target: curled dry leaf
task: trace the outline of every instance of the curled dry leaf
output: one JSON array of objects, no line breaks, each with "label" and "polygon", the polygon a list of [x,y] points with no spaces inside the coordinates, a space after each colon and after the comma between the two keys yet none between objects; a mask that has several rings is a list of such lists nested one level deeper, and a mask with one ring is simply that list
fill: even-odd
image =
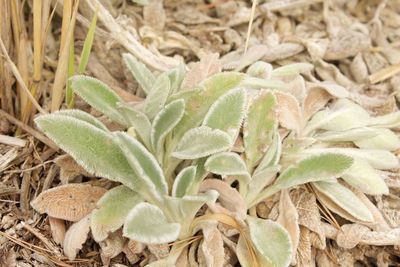
[{"label": "curled dry leaf", "polygon": [[140,259],[140,257],[138,254],[142,253],[146,246],[142,243],[132,240],[128,240],[130,241],[126,242],[123,248],[123,252],[127,258],[129,262],[129,263],[133,264],[137,263]]},{"label": "curled dry leaf", "polygon": [[[293,203],[287,190],[282,190],[279,203],[279,215],[277,221],[280,224],[287,230],[290,236],[293,251],[296,252],[299,242],[300,235],[299,220],[299,215],[296,208]],[[296,265],[296,253],[293,253],[292,256],[292,260],[291,264]]]},{"label": "curled dry leaf", "polygon": [[149,244],[147,247],[152,254],[158,259],[162,259],[167,257],[169,253],[170,249],[168,244]]},{"label": "curled dry leaf", "polygon": [[216,224],[205,224],[202,228],[203,235],[204,237],[203,241],[201,245],[201,249],[205,257],[207,267],[223,267],[225,262],[224,258],[225,254],[224,249],[224,243],[222,237],[222,235],[215,225]]},{"label": "curled dry leaf", "polygon": [[298,102],[295,97],[290,94],[278,91],[275,91],[274,94],[276,98],[277,104],[276,108],[277,110],[277,116],[279,121],[282,126],[288,129],[293,130],[298,133],[303,127],[302,122],[302,113]]},{"label": "curled dry leaf", "polygon": [[350,249],[355,247],[362,239],[362,237],[365,233],[369,231],[369,228],[365,226],[357,224],[344,224],[346,225],[342,225],[336,237],[336,241],[339,246],[346,249]]},{"label": "curled dry leaf", "polygon": [[102,261],[104,265],[109,265],[111,259],[115,257],[120,254],[123,250],[124,245],[126,240],[124,239],[122,235],[122,231],[119,230],[109,235],[108,238],[101,242],[99,244],[101,248],[101,252],[100,254]]},{"label": "curled dry leaf", "polygon": [[80,220],[91,212],[96,206],[97,201],[106,193],[106,189],[86,184],[67,184],[44,191],[35,199],[31,202],[31,206],[39,213],[46,213],[50,216],[56,218],[75,222]]},{"label": "curled dry leaf", "polygon": [[304,120],[307,120],[306,121],[312,117],[312,115],[324,107],[332,97],[327,91],[321,88],[310,88],[308,93],[304,99],[303,104],[303,108]]},{"label": "curled dry leaf", "polygon": [[76,177],[80,175],[83,175],[89,177],[94,177],[86,171],[79,165],[76,162],[70,155],[66,154],[60,156],[55,159],[55,163],[60,167],[60,179],[63,184],[66,184],[71,181]]},{"label": "curled dry leaf", "polygon": [[310,234],[310,230],[304,226],[300,226],[300,235],[299,244],[297,249],[296,258],[297,266],[312,266],[313,260],[312,255],[312,251]]},{"label": "curled dry leaf", "polygon": [[205,192],[210,190],[214,190],[218,191],[219,195],[218,199],[222,205],[229,210],[244,215],[247,213],[247,206],[245,201],[236,189],[232,188],[229,184],[224,181],[216,179],[207,179],[202,182],[200,187],[199,192]]},{"label": "curled dry leaf", "polygon": [[65,236],[66,230],[64,220],[59,219],[51,217],[48,217],[52,236],[52,237],[56,244],[63,244]]},{"label": "curled dry leaf", "polygon": [[75,259],[77,254],[82,247],[83,243],[87,240],[90,228],[90,214],[87,215],[87,216],[83,218],[79,221],[71,225],[71,226],[66,233],[63,246],[64,252],[64,253],[68,258],[69,260],[73,260]]},{"label": "curled dry leaf", "polygon": [[202,57],[199,62],[194,63],[192,67],[187,74],[184,79],[182,83],[182,88],[191,89],[207,78],[216,73],[221,72],[221,63],[218,54],[214,53],[215,54],[209,54]]}]

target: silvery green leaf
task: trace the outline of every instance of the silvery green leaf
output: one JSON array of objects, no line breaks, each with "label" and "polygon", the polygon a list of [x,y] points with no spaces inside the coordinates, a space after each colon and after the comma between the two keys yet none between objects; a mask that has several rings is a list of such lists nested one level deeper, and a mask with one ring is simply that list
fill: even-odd
[{"label": "silvery green leaf", "polygon": [[319,182],[314,182],[313,186],[317,191],[318,198],[323,204],[336,213],[343,217],[347,219],[352,220],[351,216],[358,220],[369,222],[373,221],[373,216],[367,207],[358,198],[352,191],[343,186],[337,182],[327,182],[321,181]]},{"label": "silvery green leaf", "polygon": [[111,233],[115,231],[120,228],[123,224],[130,210],[138,203],[143,201],[141,197],[136,193],[127,187],[123,185],[112,188],[98,201],[97,206],[98,208],[93,211],[91,217],[91,231],[94,238],[97,242],[103,241]]},{"label": "silvery green leaf", "polygon": [[250,76],[259,78],[264,79],[270,79],[270,78],[273,68],[271,64],[263,61],[258,61],[254,63],[248,68],[246,73]]},{"label": "silvery green leaf", "polygon": [[[187,91],[181,92],[186,96],[185,101],[186,107],[185,114],[181,121],[174,130],[174,138],[179,141],[185,133],[189,130],[200,125],[209,109],[212,104],[222,95],[226,92],[236,87],[244,77],[245,74],[233,72],[226,72],[213,75],[200,84],[198,89],[193,91]],[[184,97],[180,93],[179,98]]]},{"label": "silvery green leaf", "polygon": [[151,153],[138,141],[126,133],[124,132],[116,132],[114,137],[117,137],[119,143],[126,158],[131,166],[135,171],[138,177],[140,177],[146,183],[145,188],[141,188],[142,191],[157,192],[152,194],[152,196],[156,197],[159,201],[163,196],[168,194],[168,186],[165,179],[163,172],[157,161]]},{"label": "silvery green leaf", "polygon": [[319,134],[313,137],[315,138],[322,141],[335,142],[343,142],[359,140],[364,138],[368,138],[373,137],[377,135],[377,133],[373,128],[367,127],[363,127],[359,128],[356,128],[343,131],[327,131],[323,133]]},{"label": "silvery green leaf", "polygon": [[272,71],[271,78],[275,78],[287,76],[292,76],[311,71],[314,67],[314,65],[307,63],[295,63],[291,64],[288,64],[277,68]]},{"label": "silvery green leaf", "polygon": [[328,153],[316,155],[304,159],[293,165],[289,167],[280,174],[275,183],[276,186],[282,189],[292,187],[298,185],[317,181],[326,180],[339,177],[352,166],[353,160],[351,157],[340,154]]},{"label": "silvery green leaf", "polygon": [[276,100],[273,94],[268,91],[260,91],[260,93],[250,102],[247,117],[244,123],[243,138],[248,169],[251,170],[261,159],[267,150],[271,143],[274,132],[277,126],[276,115],[275,117],[274,111]]},{"label": "silvery green leaf", "polygon": [[286,89],[287,87],[285,83],[279,80],[270,80],[247,76],[241,83],[240,85],[246,88],[253,89]]},{"label": "silvery green leaf", "polygon": [[239,132],[245,113],[247,99],[246,90],[239,88],[229,91],[217,99],[212,105],[204,118],[203,125],[207,126],[214,129],[218,129],[224,131],[230,135],[233,142],[236,138]]},{"label": "silvery green leaf", "polygon": [[191,185],[194,181],[196,176],[196,166],[189,166],[180,171],[176,178],[175,178],[172,190],[172,196],[175,197],[182,197],[186,195]]},{"label": "silvery green leaf", "polygon": [[150,146],[150,142],[151,124],[149,120],[145,114],[131,106],[125,103],[118,103],[118,109],[124,117],[127,122],[128,125],[132,127],[137,133],[141,139],[144,144],[149,148]]},{"label": "silvery green leaf", "polygon": [[369,165],[365,160],[355,159],[353,165],[341,176],[345,181],[351,185],[359,189],[364,193],[373,195],[388,194],[389,190],[386,184],[382,178],[376,170]]},{"label": "silvery green leaf", "polygon": [[384,150],[393,151],[399,148],[400,146],[400,141],[396,134],[392,131],[388,129],[382,128],[372,128],[375,133],[375,136],[371,137],[362,138],[355,141],[354,142],[357,146],[361,148],[372,149],[380,149]]},{"label": "silvery green leaf", "polygon": [[246,239],[242,233],[239,237],[236,248],[236,255],[240,264],[240,266],[245,267],[252,267],[256,264],[252,261],[256,260],[258,264],[258,266],[269,266],[271,265],[270,261],[261,256],[259,252],[255,251],[256,255],[255,259],[253,259],[249,251],[248,245],[252,246],[252,242],[246,242]]},{"label": "silvery green leaf", "polygon": [[141,182],[130,166],[118,144],[116,143],[112,134],[104,131],[89,123],[69,116],[53,114],[43,115],[36,118],[35,122],[42,131],[61,148],[69,154],[88,172],[98,176],[110,179],[110,180],[120,182],[132,189],[134,189]]},{"label": "silvery green leaf", "polygon": [[360,106],[346,99],[340,99],[328,110],[323,110],[315,114],[305,128],[304,133],[309,133],[317,129],[322,129],[336,131],[342,131],[360,127],[367,126],[370,121],[370,117],[367,111]]},{"label": "silvery green leaf", "polygon": [[169,223],[161,209],[154,205],[143,202],[136,205],[129,213],[125,221],[122,234],[130,239],[148,244],[161,244],[175,241],[178,238],[180,230],[180,223]]},{"label": "silvery green leaf", "polygon": [[181,61],[177,67],[169,71],[168,74],[170,80],[171,86],[171,93],[174,93],[178,91],[181,85],[186,73],[186,67],[183,61]]},{"label": "silvery green leaf", "polygon": [[369,125],[378,127],[389,128],[395,128],[400,126],[400,111],[395,112],[391,113],[382,116],[372,117],[370,120],[370,121]]},{"label": "silvery green leaf", "polygon": [[262,190],[274,180],[280,170],[280,166],[278,165],[273,165],[275,166],[266,167],[254,174],[248,186],[247,194],[246,195],[246,202],[248,203],[252,203],[257,197]]},{"label": "silvery green leaf", "polygon": [[100,121],[93,116],[88,113],[82,111],[77,109],[68,109],[64,110],[61,110],[53,113],[53,114],[69,116],[89,123],[104,131],[108,131],[107,127]]},{"label": "silvery green leaf", "polygon": [[[122,56],[125,64],[128,68],[132,74],[135,79],[142,88],[146,94],[149,94],[156,79],[152,72],[142,63],[137,60],[133,55],[126,53],[125,52]],[[147,0],[143,1],[147,3]]]},{"label": "silvery green leaf", "polygon": [[250,237],[257,251],[262,258],[273,266],[289,266],[291,260],[292,254],[291,242],[289,233],[282,226],[277,223],[270,220],[265,220],[248,216],[247,221],[249,227]]},{"label": "silvery green leaf", "polygon": [[220,152],[222,153],[215,154],[211,156],[206,160],[205,165],[206,170],[213,173],[224,176],[230,175],[234,175],[243,176],[247,182],[250,180],[250,175],[247,170],[246,165],[242,158],[238,154],[231,152]]},{"label": "silvery green leaf", "polygon": [[374,168],[384,170],[393,169],[399,167],[399,163],[398,159],[395,155],[388,151],[375,149],[369,149],[347,148],[312,148],[301,151],[303,155],[318,155],[322,153],[337,153],[349,156],[353,158],[358,158],[366,161]]},{"label": "silvery green leaf", "polygon": [[201,126],[190,130],[183,136],[176,149],[172,154],[172,156],[181,159],[195,159],[205,157],[216,153],[225,151],[229,149],[231,145],[231,141],[230,136],[226,133],[220,130],[216,129],[212,129],[206,126]]},{"label": "silvery green leaf", "polygon": [[172,102],[166,106],[158,113],[154,119],[152,124],[151,137],[151,142],[155,152],[158,154],[161,154],[161,150],[163,146],[165,138],[179,122],[182,118],[184,114],[185,108],[185,103],[181,98]]},{"label": "silvery green leaf", "polygon": [[76,93],[95,109],[103,113],[111,119],[123,125],[126,125],[126,122],[123,117],[120,113],[117,108],[117,103],[122,101],[118,95],[105,84],[99,80],[95,79],[91,77],[80,75],[71,77],[72,87]]},{"label": "silvery green leaf", "polygon": [[167,73],[161,73],[156,79],[151,89],[144,102],[144,113],[148,116],[151,121],[156,115],[164,106],[170,93],[171,86],[169,78]]},{"label": "silvery green leaf", "polygon": [[269,167],[278,165],[281,156],[282,150],[282,143],[281,138],[278,132],[276,131],[273,137],[272,143],[263,157],[260,163],[254,172],[254,176],[261,172],[263,172],[264,169]]}]

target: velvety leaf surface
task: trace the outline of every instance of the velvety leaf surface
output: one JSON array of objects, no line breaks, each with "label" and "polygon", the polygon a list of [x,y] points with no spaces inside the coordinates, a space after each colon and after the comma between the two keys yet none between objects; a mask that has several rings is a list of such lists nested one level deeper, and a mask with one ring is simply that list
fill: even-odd
[{"label": "velvety leaf surface", "polygon": [[126,122],[123,117],[120,113],[117,108],[117,103],[122,101],[117,94],[101,81],[91,77],[80,75],[78,75],[71,78],[72,82],[72,87],[76,93],[95,109],[103,113],[111,119],[123,125],[126,125]]},{"label": "velvety leaf surface", "polygon": [[180,227],[179,223],[169,223],[161,209],[156,206],[143,202],[144,203],[137,204],[130,212],[125,221],[123,231],[124,236],[134,240],[148,244],[161,244],[174,241],[179,237]]},{"label": "velvety leaf surface", "polygon": [[208,158],[205,164],[206,170],[213,173],[221,175],[244,175],[250,177],[246,167],[245,163],[239,155],[235,153],[231,152],[221,152],[213,155]]},{"label": "velvety leaf surface", "polygon": [[230,136],[226,133],[220,130],[216,129],[212,129],[205,126],[200,127],[191,129],[185,134],[179,143],[175,152],[172,153],[172,157],[173,156],[180,159],[195,159],[204,157],[220,152],[230,149],[231,141]]},{"label": "velvety leaf surface", "polygon": [[[355,218],[359,220],[364,221],[370,222],[373,220],[373,216],[369,210],[357,197],[353,192],[340,184],[336,182],[327,182],[322,181],[313,183],[314,188],[316,188],[320,193],[324,195],[335,204]],[[322,198],[318,198],[324,202],[322,203],[332,210],[347,219],[346,214],[340,212],[340,209],[335,209],[335,206],[330,204]]]},{"label": "velvety leaf surface", "polygon": [[244,89],[239,88],[229,91],[218,99],[210,108],[204,119],[203,124],[204,125],[214,129],[219,129],[228,133],[231,137],[233,142],[236,138],[239,132],[245,113],[247,97]]},{"label": "velvety leaf surface", "polygon": [[270,220],[265,220],[248,216],[247,221],[249,228],[250,233],[250,237],[255,247],[261,256],[266,260],[273,266],[288,266],[291,260],[292,254],[290,237],[287,231],[283,227],[276,223]]},{"label": "velvety leaf surface", "polygon": [[189,190],[191,185],[194,181],[196,174],[196,166],[189,166],[180,171],[176,178],[175,178],[172,190],[172,196],[175,197],[181,197],[185,196],[188,191]]},{"label": "velvety leaf surface", "polygon": [[130,54],[124,52],[123,57],[124,62],[128,68],[131,72],[136,81],[137,81],[142,88],[146,94],[149,94],[156,79],[152,72],[142,63],[135,58],[135,57]]},{"label": "velvety leaf surface", "polygon": [[85,121],[97,127],[102,130],[107,131],[108,131],[107,127],[101,122],[93,116],[88,113],[82,111],[77,109],[70,109],[66,110],[62,110],[52,113],[55,114],[69,116],[76,118],[80,120]]},{"label": "velvety leaf surface", "polygon": [[267,150],[272,140],[272,133],[277,124],[274,111],[276,100],[272,93],[268,91],[261,91],[255,98],[250,101],[247,117],[244,124],[243,137],[246,154],[246,160],[248,168],[251,169],[259,162]]},{"label": "velvety leaf surface", "polygon": [[136,193],[127,187],[122,185],[114,188],[108,191],[97,203],[97,208],[92,212],[91,221],[91,228],[92,234],[97,243],[98,242],[103,241],[111,233],[115,231],[122,226],[130,210],[137,204],[142,201],[141,197]]},{"label": "velvety leaf surface", "polygon": [[88,172],[98,176],[110,179],[110,180],[120,182],[133,189],[138,184],[139,179],[129,164],[123,153],[112,134],[104,131],[93,125],[69,116],[53,114],[48,115],[43,115],[35,119],[36,123],[41,130],[60,147],[74,158],[76,162],[82,166]]},{"label": "velvety leaf surface", "polygon": [[293,186],[315,181],[325,180],[340,177],[345,171],[351,167],[353,163],[353,159],[351,157],[339,154],[327,153],[328,154],[323,154],[309,157],[300,161],[296,164],[289,167],[281,173],[274,184],[280,188],[289,188]]},{"label": "velvety leaf surface", "polygon": [[184,114],[185,109],[185,105],[184,100],[180,99],[174,101],[169,104],[157,114],[152,124],[151,137],[151,142],[155,152],[158,154],[161,153],[162,146],[164,142],[165,138],[179,122],[182,118]]}]

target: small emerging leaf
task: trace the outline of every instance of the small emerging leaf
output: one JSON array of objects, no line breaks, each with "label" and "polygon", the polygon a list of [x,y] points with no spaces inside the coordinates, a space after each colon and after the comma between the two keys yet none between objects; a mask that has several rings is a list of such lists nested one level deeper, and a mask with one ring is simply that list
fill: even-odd
[{"label": "small emerging leaf", "polygon": [[180,172],[175,179],[172,190],[172,196],[175,197],[181,197],[185,196],[190,188],[191,185],[194,181],[196,174],[196,166],[189,166],[180,171]]},{"label": "small emerging leaf", "polygon": [[288,233],[283,227],[276,223],[270,220],[265,220],[248,216],[247,221],[249,228],[250,233],[250,237],[258,253],[262,257],[273,266],[289,266],[291,259],[292,255],[291,242],[290,237]]},{"label": "small emerging leaf", "polygon": [[154,120],[152,125],[151,138],[151,142],[155,152],[157,153],[161,153],[162,146],[165,138],[179,122],[182,118],[184,114],[185,106],[183,99],[179,99],[174,101],[169,104],[157,114]]},{"label": "small emerging leaf", "polygon": [[149,94],[155,81],[155,77],[151,71],[142,63],[138,61],[135,57],[130,54],[124,52],[123,57],[124,62],[128,68],[131,72],[136,81],[137,81],[142,88],[146,94]]},{"label": "small emerging leaf", "polygon": [[113,91],[105,84],[99,80],[87,76],[79,75],[71,78],[72,82],[72,86],[75,92],[94,108],[99,111],[103,113],[111,119],[123,125],[126,125],[126,122],[123,117],[118,110],[117,103],[122,101],[117,94]]},{"label": "small emerging leaf", "polygon": [[281,189],[293,187],[293,186],[316,181],[326,180],[340,177],[345,171],[351,167],[353,163],[353,159],[351,157],[339,154],[327,153],[319,155],[310,157],[302,160],[296,164],[284,170],[278,178],[275,183]]},{"label": "small emerging leaf", "polygon": [[114,188],[109,191],[98,201],[97,205],[98,209],[94,210],[91,217],[91,228],[92,234],[97,243],[107,238],[108,235],[113,232],[120,228],[123,224],[130,210],[137,204],[142,201],[138,194],[128,188],[128,187],[122,185]]},{"label": "small emerging leaf", "polygon": [[170,93],[171,86],[169,78],[167,73],[162,73],[164,74],[159,75],[155,81],[144,103],[144,113],[152,120],[156,115],[164,106]]},{"label": "small emerging leaf", "polygon": [[229,149],[231,145],[231,141],[230,136],[226,133],[220,130],[216,129],[212,129],[205,126],[200,127],[191,129],[184,135],[177,147],[176,151],[172,153],[172,156],[181,159],[195,159],[205,157],[211,155],[215,153],[221,152]]},{"label": "small emerging leaf", "polygon": [[229,91],[218,99],[210,108],[204,119],[203,124],[204,125],[214,129],[219,129],[226,132],[231,136],[232,142],[235,140],[239,132],[245,112],[246,104],[246,90],[240,88]]},{"label": "small emerging leaf", "polygon": [[247,170],[245,163],[241,157],[237,154],[232,152],[220,152],[222,153],[215,154],[209,157],[206,162],[205,165],[206,170],[213,173],[224,176],[229,175],[238,175],[247,177],[247,179],[250,179],[250,175]]},{"label": "small emerging leaf", "polygon": [[137,204],[130,212],[125,221],[123,231],[124,236],[134,240],[148,244],[161,244],[174,241],[179,237],[180,227],[179,223],[169,223],[166,218],[161,209],[156,206],[143,202],[144,203]]}]

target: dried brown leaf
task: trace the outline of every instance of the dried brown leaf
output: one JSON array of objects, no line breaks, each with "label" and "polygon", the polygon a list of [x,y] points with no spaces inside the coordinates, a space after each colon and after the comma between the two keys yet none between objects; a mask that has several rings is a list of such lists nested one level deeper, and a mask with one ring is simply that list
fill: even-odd
[{"label": "dried brown leaf", "polygon": [[203,235],[204,237],[203,241],[201,245],[201,249],[205,257],[207,267],[223,267],[225,262],[224,258],[225,254],[224,249],[224,243],[222,238],[222,234],[220,232],[214,224],[205,224],[202,228]]},{"label": "dried brown leaf", "polygon": [[75,222],[80,220],[91,212],[96,206],[97,201],[106,193],[106,189],[86,184],[67,184],[44,191],[35,199],[31,202],[31,206],[39,213],[46,213],[52,217]]},{"label": "dried brown leaf", "polygon": [[201,192],[205,192],[212,189],[218,191],[219,195],[218,199],[223,207],[233,212],[237,212],[242,215],[245,215],[247,212],[247,206],[245,201],[236,189],[232,188],[229,184],[224,181],[216,179],[205,179],[201,184],[199,191]]},{"label": "dried brown leaf", "polygon": [[275,91],[274,94],[276,98],[277,102],[277,116],[279,121],[282,126],[288,129],[293,130],[298,133],[302,128],[303,121],[302,114],[299,104],[295,97],[290,94],[278,91]]},{"label": "dried brown leaf", "polygon": [[[279,215],[277,221],[280,224],[287,230],[291,238],[292,250],[297,252],[297,248],[299,243],[300,234],[299,221],[299,215],[296,208],[293,203],[290,197],[288,190],[282,190],[279,203]],[[296,263],[296,253],[293,253],[292,258],[292,264],[295,265]]]},{"label": "dried brown leaf", "polygon": [[83,245],[87,239],[90,229],[90,214],[87,215],[87,216],[83,218],[79,221],[71,225],[71,227],[67,230],[64,241],[63,245],[64,253],[68,258],[70,260],[74,260],[76,257],[77,253],[81,250]]},{"label": "dried brown leaf", "polygon": [[108,238],[103,241],[102,240],[99,244],[101,248],[101,252],[100,254],[102,261],[104,265],[109,265],[111,259],[112,259],[118,255],[123,251],[123,249],[126,239],[124,239],[122,235],[122,231],[119,230],[109,235]]},{"label": "dried brown leaf", "polygon": [[188,72],[185,77],[182,83],[182,89],[192,89],[202,81],[214,74],[221,72],[221,65],[218,54],[214,53],[215,54],[209,54],[202,57],[199,62],[194,63],[192,67]]},{"label": "dried brown leaf", "polygon": [[166,19],[166,15],[163,6],[163,0],[150,0],[148,4],[144,6],[143,10],[144,24],[158,31],[162,31],[165,25]]},{"label": "dried brown leaf", "polygon": [[354,248],[357,244],[359,244],[362,239],[362,237],[365,233],[370,231],[368,227],[362,225],[356,224],[344,224],[346,225],[342,225],[336,237],[336,241],[339,246],[343,248],[348,249]]},{"label": "dried brown leaf", "polygon": [[64,220],[59,219],[51,217],[48,217],[52,236],[52,237],[56,244],[63,244],[64,242],[65,235],[66,231],[65,223]]},{"label": "dried brown leaf", "polygon": [[304,118],[306,121],[311,118],[313,114],[314,114],[325,106],[332,97],[327,91],[321,88],[311,88],[305,98],[303,102],[303,110]]},{"label": "dried brown leaf", "polygon": [[60,168],[60,179],[63,184],[66,184],[73,180],[77,176],[81,175],[89,177],[93,177],[94,176],[90,174],[81,167],[70,155],[66,154],[59,156],[55,159],[56,166],[57,164]]}]

